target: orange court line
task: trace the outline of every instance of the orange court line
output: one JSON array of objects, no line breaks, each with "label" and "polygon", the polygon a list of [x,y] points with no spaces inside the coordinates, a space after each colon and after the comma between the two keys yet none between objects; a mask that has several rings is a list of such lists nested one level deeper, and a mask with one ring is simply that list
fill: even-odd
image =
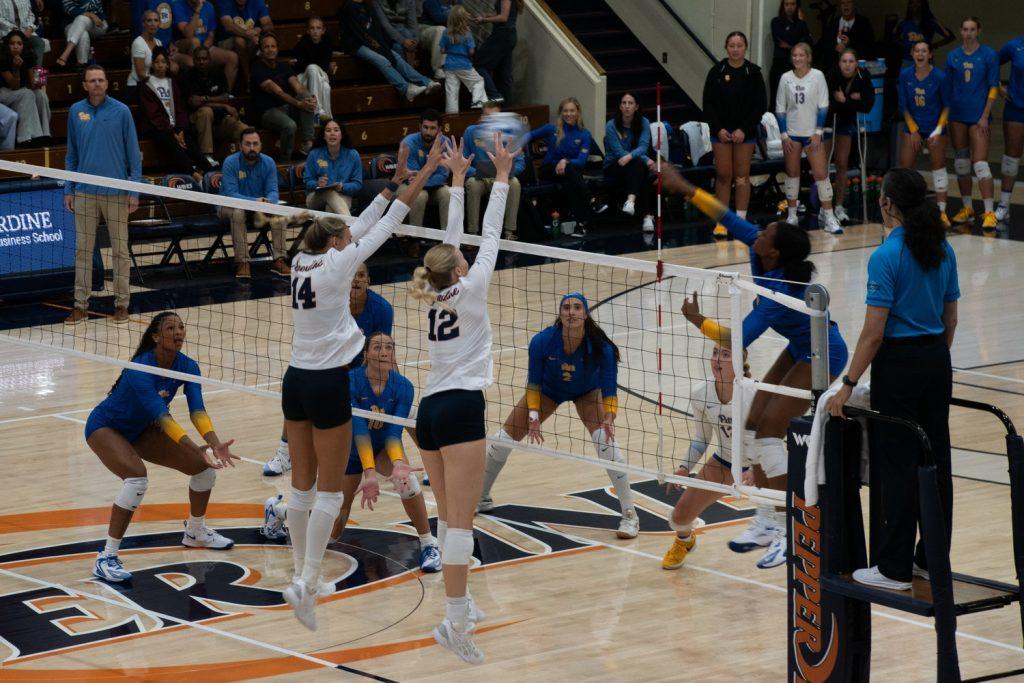
[{"label": "orange court line", "polygon": [[[14,533],[106,524],[109,520],[111,507],[101,507],[32,512],[0,516],[0,534]],[[158,503],[141,506],[134,512],[132,522],[172,521],[186,519],[189,513],[189,505],[185,503]],[[210,503],[207,513],[207,518],[216,519],[242,519],[263,518],[263,508],[262,504],[244,503]]]},{"label": "orange court line", "polygon": [[[42,305],[54,308],[69,311],[73,311],[72,307],[51,302],[43,302]],[[108,319],[112,319],[113,315],[98,312],[86,309],[86,313],[89,315],[93,315]],[[149,324],[138,318],[129,318],[129,321],[138,324]]]}]

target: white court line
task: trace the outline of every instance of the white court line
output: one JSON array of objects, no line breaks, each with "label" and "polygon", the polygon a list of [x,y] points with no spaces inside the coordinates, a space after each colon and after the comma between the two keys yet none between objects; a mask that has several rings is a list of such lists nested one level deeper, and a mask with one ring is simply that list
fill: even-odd
[{"label": "white court line", "polygon": [[247,644],[313,663],[340,673],[344,671],[332,662],[300,652],[261,641],[239,634],[223,630],[199,623],[191,622],[145,608],[132,602],[117,600],[78,589],[73,589],[63,585],[0,568],[0,574],[20,580],[63,591],[69,594],[91,599],[144,614],[149,616],[231,639]]},{"label": "white court line", "polygon": [[953,370],[959,374],[965,374],[988,378],[1006,382],[1017,383],[1024,384],[1024,379],[1015,378],[979,372],[965,369],[953,368]]},{"label": "white court line", "polygon": [[70,417],[66,415],[62,414],[54,414],[50,416],[55,418],[73,422],[80,424],[86,424],[86,420],[84,420],[77,418]]}]

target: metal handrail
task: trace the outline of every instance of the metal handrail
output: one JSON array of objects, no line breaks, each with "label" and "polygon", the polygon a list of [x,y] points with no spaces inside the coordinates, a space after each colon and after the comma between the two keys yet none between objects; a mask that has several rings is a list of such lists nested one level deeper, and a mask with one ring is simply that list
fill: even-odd
[{"label": "metal handrail", "polygon": [[955,398],[951,399],[950,404],[956,406],[990,413],[997,417],[1003,424],[1006,429],[1009,436],[1016,436],[1017,434],[1013,423],[1007,414],[1000,409],[990,404],[971,400]]},{"label": "metal handrail", "polygon": [[902,426],[914,432],[917,436],[922,448],[921,459],[921,465],[926,466],[934,465],[934,459],[929,438],[923,427],[908,419],[886,415],[874,410],[858,408],[847,405],[843,407],[844,414],[848,417],[862,417],[870,420],[874,420]]},{"label": "metal handrail", "polygon": [[719,61],[715,56],[693,31],[683,19],[676,12],[666,0],[659,0],[661,5],[676,21],[680,26],[701,50],[711,61],[713,65]]}]

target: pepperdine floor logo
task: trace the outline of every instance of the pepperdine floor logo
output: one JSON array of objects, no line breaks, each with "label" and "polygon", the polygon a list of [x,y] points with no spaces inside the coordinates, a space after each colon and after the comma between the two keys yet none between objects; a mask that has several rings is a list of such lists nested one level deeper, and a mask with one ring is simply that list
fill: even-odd
[{"label": "pepperdine floor logo", "polygon": [[[221,533],[235,541],[235,547],[219,556],[225,559],[144,564],[148,555],[183,551],[180,531],[127,536],[121,550],[133,575],[130,582],[89,587],[83,593],[116,593],[127,609],[122,613],[111,613],[109,604],[58,586],[33,587],[0,596],[0,644],[6,646],[3,663],[8,666],[27,659],[177,627],[181,622],[201,623],[236,615],[254,614],[285,605],[281,591],[255,585],[265,573],[259,570],[267,561],[267,552],[291,553],[289,546],[265,540],[256,527],[218,528]],[[575,534],[559,532],[557,527],[614,531],[619,524],[618,499],[604,487],[567,494],[574,498],[590,502],[602,511],[592,511],[510,504],[496,506],[486,518],[507,531],[500,536],[480,528],[474,529],[474,558],[484,566],[536,557],[553,556],[597,545]],[[420,543],[415,535],[391,529],[348,527],[343,542],[329,545],[331,551],[345,554],[350,560],[346,574],[333,578],[335,597],[360,588],[364,591],[386,588],[402,575],[415,579]],[[0,556],[0,568],[22,573],[25,567],[60,562],[80,564],[83,574],[89,571],[94,554],[102,545],[102,539],[29,549]],[[730,522],[753,514],[718,502],[702,515],[706,525]],[[655,480],[634,483],[635,493],[671,506],[674,502]],[[665,518],[638,507],[641,533],[670,532]],[[529,552],[504,536],[514,537],[518,532],[529,547],[541,546],[541,552]]]}]

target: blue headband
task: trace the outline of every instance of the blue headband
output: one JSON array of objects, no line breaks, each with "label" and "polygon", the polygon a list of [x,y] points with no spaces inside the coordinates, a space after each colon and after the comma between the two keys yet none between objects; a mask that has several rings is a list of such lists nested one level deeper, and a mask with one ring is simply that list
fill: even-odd
[{"label": "blue headband", "polygon": [[575,299],[580,301],[583,305],[584,309],[589,317],[589,305],[587,300],[582,294],[578,293],[571,293],[564,295],[560,302],[560,309],[562,304],[564,304],[566,300],[571,299]]}]

